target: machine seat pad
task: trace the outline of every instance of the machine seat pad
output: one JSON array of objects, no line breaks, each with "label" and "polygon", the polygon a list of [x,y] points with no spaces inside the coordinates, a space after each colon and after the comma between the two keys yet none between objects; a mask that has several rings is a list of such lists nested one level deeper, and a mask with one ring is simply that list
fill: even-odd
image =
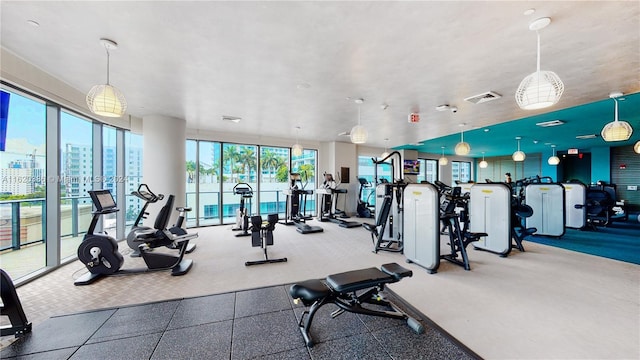
[{"label": "machine seat pad", "polygon": [[468,237],[478,239],[476,238],[485,237],[489,235],[487,233],[479,232],[468,232],[467,235]]},{"label": "machine seat pad", "polygon": [[523,234],[523,236],[526,236],[531,235],[537,232],[538,231],[537,228],[533,227],[529,228],[524,229]]},{"label": "machine seat pad", "polygon": [[304,303],[311,303],[315,301],[323,298],[330,294],[331,290],[319,279],[311,279],[299,283],[293,284],[290,288],[289,293],[292,298],[297,299],[302,299]]},{"label": "machine seat pad", "polygon": [[385,273],[394,277],[395,281],[400,281],[403,277],[412,277],[412,271],[403,267],[396,263],[389,263],[381,265],[381,270]]},{"label": "machine seat pad", "polygon": [[396,281],[394,277],[376,268],[369,268],[351,271],[330,275],[326,279],[327,285],[339,293],[348,293],[377,286],[384,283],[390,283]]}]

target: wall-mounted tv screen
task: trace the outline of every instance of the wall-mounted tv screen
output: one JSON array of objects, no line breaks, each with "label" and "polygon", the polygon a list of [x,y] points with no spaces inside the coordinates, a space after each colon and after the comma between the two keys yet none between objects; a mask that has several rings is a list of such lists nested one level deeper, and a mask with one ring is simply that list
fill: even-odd
[{"label": "wall-mounted tv screen", "polygon": [[403,171],[405,175],[418,175],[420,171],[420,164],[419,160],[406,160],[405,158],[404,162]]}]

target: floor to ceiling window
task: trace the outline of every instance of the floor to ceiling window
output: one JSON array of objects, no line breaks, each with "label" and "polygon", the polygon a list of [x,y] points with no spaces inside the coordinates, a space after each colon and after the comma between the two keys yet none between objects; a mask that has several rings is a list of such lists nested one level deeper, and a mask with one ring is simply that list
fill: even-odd
[{"label": "floor to ceiling window", "polygon": [[221,224],[221,214],[220,209],[221,205],[220,190],[221,181],[220,174],[221,144],[218,142],[204,141],[200,141],[198,148],[198,171],[194,173],[197,175],[198,191],[199,223],[200,226],[204,225]]},{"label": "floor to ceiling window", "polygon": [[286,197],[281,190],[288,188],[289,178],[289,159],[290,149],[279,147],[268,147],[262,146],[260,149],[260,167],[259,171],[260,177],[260,184],[259,201],[260,203],[259,214],[269,214],[276,213],[283,217],[285,213],[286,203]]},{"label": "floor to ceiling window", "polygon": [[44,222],[46,181],[45,167],[46,163],[46,106],[43,102],[19,93],[3,89],[0,93],[1,108],[0,127],[0,261],[3,269],[14,279],[31,273],[46,266],[45,254],[46,230]]},{"label": "floor to ceiling window", "polygon": [[451,184],[453,185],[457,182],[464,183],[468,183],[471,178],[471,163],[469,162],[452,161],[452,180]]},{"label": "floor to ceiling window", "polygon": [[[291,172],[300,173],[304,188],[308,190],[314,190],[314,195],[317,183],[316,180],[317,175],[316,171],[317,157],[317,151],[312,149],[304,149],[300,156],[291,156]],[[316,195],[306,196],[305,202],[304,200],[303,214],[311,216],[315,216],[316,212]]]},{"label": "floor to ceiling window", "polygon": [[[234,144],[226,143],[222,145],[222,167],[223,171],[222,202],[222,209],[223,223],[233,223],[236,219],[236,214],[240,204],[240,196],[233,194],[233,187],[239,183],[247,183],[254,191],[254,195],[257,188],[257,167],[258,163],[257,152],[257,146],[252,145]],[[249,213],[256,214],[256,201],[251,201],[251,208],[248,208]],[[249,203],[244,205],[249,207]]]},{"label": "floor to ceiling window", "polygon": [[438,179],[437,171],[438,167],[437,160],[425,159],[419,159],[420,167],[419,173],[417,176],[417,182],[426,181],[433,183]]},{"label": "floor to ceiling window", "polygon": [[[101,179],[94,179],[93,164],[93,122],[62,110],[60,117],[60,175],[62,180],[60,189],[61,259],[76,255],[78,246],[91,221],[92,204],[88,192],[93,189],[94,182]],[[103,185],[98,183],[98,187]]]},{"label": "floor to ceiling window", "polygon": [[[139,198],[130,194],[137,189],[142,180],[142,175],[143,165],[142,161],[143,150],[142,135],[134,134],[129,131],[125,131],[124,135],[125,139],[125,179],[124,183],[125,189],[125,205],[120,208],[125,211],[126,215],[125,220],[125,233],[129,232],[139,213],[143,205],[143,201]],[[153,225],[150,221],[148,225]]]}]

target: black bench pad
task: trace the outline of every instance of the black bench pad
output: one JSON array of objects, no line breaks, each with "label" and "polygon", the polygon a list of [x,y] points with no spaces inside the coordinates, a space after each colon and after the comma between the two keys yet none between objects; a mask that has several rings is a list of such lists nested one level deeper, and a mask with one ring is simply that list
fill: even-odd
[{"label": "black bench pad", "polygon": [[291,286],[289,292],[291,297],[295,299],[302,299],[305,304],[311,303],[317,300],[325,297],[330,294],[331,290],[319,279],[311,279],[295,284]]},{"label": "black bench pad", "polygon": [[394,277],[376,268],[369,268],[363,269],[340,273],[331,275],[326,278],[327,285],[339,293],[346,293],[377,286],[382,283],[388,283],[396,281]]}]

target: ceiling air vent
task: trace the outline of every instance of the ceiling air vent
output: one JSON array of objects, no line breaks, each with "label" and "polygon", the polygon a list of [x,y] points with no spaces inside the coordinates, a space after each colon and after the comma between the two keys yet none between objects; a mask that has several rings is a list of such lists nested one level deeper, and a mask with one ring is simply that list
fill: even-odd
[{"label": "ceiling air vent", "polygon": [[240,117],[230,116],[223,115],[222,118],[223,121],[228,121],[236,123],[239,123],[241,119]]},{"label": "ceiling air vent", "polygon": [[491,91],[490,91],[483,93],[466,98],[463,100],[476,104],[478,104],[494,100],[501,98],[501,95]]},{"label": "ceiling air vent", "polygon": [[576,139],[582,139],[580,140],[589,139],[597,138],[598,135],[596,134],[587,134],[585,135],[580,135],[576,136]]},{"label": "ceiling air vent", "polygon": [[561,120],[553,120],[549,121],[536,123],[537,126],[544,127],[551,127],[556,126],[563,125],[565,122]]}]

